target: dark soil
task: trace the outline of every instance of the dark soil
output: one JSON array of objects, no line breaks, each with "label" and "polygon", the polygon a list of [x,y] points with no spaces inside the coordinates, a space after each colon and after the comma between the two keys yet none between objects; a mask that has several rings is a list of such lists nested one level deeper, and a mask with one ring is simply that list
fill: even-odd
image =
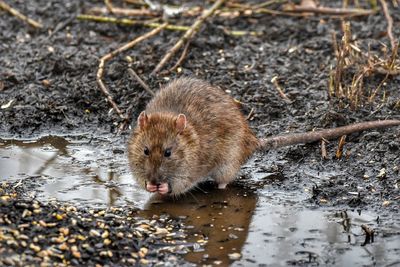
[{"label": "dark soil", "polygon": [[[341,20],[325,16],[292,17],[252,14],[232,18],[216,17],[208,21],[192,42],[181,72],[153,77],[149,75],[170,46],[174,45],[182,32],[165,31],[110,61],[106,66],[105,81],[119,107],[131,117],[131,125],[151,97],[128,75],[125,55],[133,59],[132,67],[155,90],[172,78],[182,76],[196,76],[223,88],[243,103],[245,112],[255,109],[250,124],[259,137],[345,125],[354,122],[390,118],[400,119],[400,76],[390,76],[375,101],[353,109],[347,100],[328,97],[329,70],[336,64],[332,41],[332,32],[341,40]],[[73,18],[94,6],[103,6],[102,1],[47,1],[8,1],[13,7],[46,25],[44,30],[34,30],[19,20],[1,11],[0,30],[0,103],[0,138],[29,138],[48,135],[68,135],[88,133],[98,137],[116,135],[120,120],[98,89],[95,78],[100,57],[150,30],[139,26],[132,27],[83,21]],[[303,205],[318,208],[322,207],[368,209],[383,215],[399,212],[400,154],[400,138],[399,127],[348,135],[344,158],[338,160],[334,157],[337,146],[335,139],[327,145],[329,160],[322,160],[318,144],[299,145],[258,154],[243,169],[243,179],[239,183],[260,191],[266,186],[291,194],[297,192],[304,193],[304,188],[313,188],[310,196]],[[383,43],[390,47],[386,32],[387,23],[382,11],[377,14],[351,19],[352,37],[365,52],[370,45],[372,52],[382,56]],[[1,203],[2,225],[9,219],[13,225],[19,224],[24,208],[18,208],[18,204],[29,207],[35,202],[26,202],[18,193],[14,198]],[[365,95],[378,86],[386,75],[373,74],[364,81]],[[270,79],[277,75],[284,91],[293,102],[289,104],[281,99]],[[242,30],[262,32],[260,36],[235,37],[226,34],[223,29]],[[45,203],[37,203],[48,215],[49,222],[55,219],[51,216],[63,207]],[[77,259],[68,254],[75,264],[100,262],[88,252]],[[395,25],[399,25],[400,15],[399,9],[389,4]],[[171,18],[174,24],[190,25],[194,18]],[[131,229],[139,220],[132,210],[130,222],[122,227]],[[74,233],[87,234],[91,225],[71,228]],[[88,210],[78,210],[72,217],[93,217]],[[120,134],[118,145],[125,144],[129,129]],[[9,249],[19,251],[11,242],[0,253],[6,257]],[[355,72],[350,68],[346,74],[346,82],[350,83]],[[119,251],[114,263],[121,263],[125,252]],[[324,4],[341,6],[341,1],[320,1]],[[393,35],[400,36],[400,27],[395,26]],[[179,220],[171,219],[172,224],[180,224]],[[89,223],[94,225],[99,222],[97,218]],[[50,230],[49,235],[56,234],[56,230]],[[32,258],[27,262],[36,263],[36,259]],[[92,245],[102,240],[93,239]],[[176,62],[174,58],[167,69]],[[41,231],[35,228],[28,231]]]}]

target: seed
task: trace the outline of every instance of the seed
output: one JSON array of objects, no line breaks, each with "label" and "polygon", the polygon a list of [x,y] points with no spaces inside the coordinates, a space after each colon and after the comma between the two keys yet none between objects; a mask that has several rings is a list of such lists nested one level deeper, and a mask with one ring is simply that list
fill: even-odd
[{"label": "seed", "polygon": [[118,238],[123,238],[124,237],[124,233],[120,232],[118,232],[117,235]]},{"label": "seed", "polygon": [[29,237],[27,235],[21,234],[20,236],[19,234],[19,239],[25,240],[29,240]]},{"label": "seed", "polygon": [[89,233],[90,235],[96,237],[100,236],[100,234],[97,230],[91,229]]},{"label": "seed", "polygon": [[145,259],[141,259],[140,262],[142,265],[148,265],[149,264],[149,260]]},{"label": "seed", "polygon": [[103,216],[105,213],[105,211],[103,210],[101,212],[100,210],[97,214],[100,216]]},{"label": "seed", "polygon": [[68,250],[68,245],[65,243],[61,243],[63,244],[59,245],[59,249],[64,251],[67,250]]},{"label": "seed", "polygon": [[230,253],[232,254],[228,254],[229,259],[232,260],[238,260],[240,259],[242,255],[239,253]]},{"label": "seed", "polygon": [[69,233],[69,229],[65,227],[63,227],[59,229],[59,232],[65,236],[67,236]]},{"label": "seed", "polygon": [[22,214],[22,218],[24,218],[28,217],[32,215],[32,212],[29,210],[25,209]]},{"label": "seed", "polygon": [[142,258],[144,258],[146,255],[148,251],[148,249],[144,247],[143,247],[141,248],[140,249],[138,255]]},{"label": "seed", "polygon": [[31,243],[29,247],[31,249],[36,252],[39,252],[41,250],[40,246],[36,245],[32,243]]},{"label": "seed", "polygon": [[106,238],[109,237],[109,233],[106,229],[106,232],[105,230],[101,236],[104,240]]},{"label": "seed", "polygon": [[156,235],[165,235],[169,233],[169,231],[167,229],[163,228],[156,228],[155,236]]},{"label": "seed", "polygon": [[40,208],[38,209],[34,209],[33,212],[35,214],[40,214],[42,210]]},{"label": "seed", "polygon": [[77,235],[76,238],[83,241],[84,240],[86,240],[86,237],[82,235]]},{"label": "seed", "polygon": [[47,250],[42,250],[44,251],[40,251],[38,254],[39,257],[43,258],[48,256],[48,254]]},{"label": "seed", "polygon": [[71,251],[73,256],[76,258],[81,258],[81,254],[78,250],[78,247],[74,245],[74,246],[71,247]]},{"label": "seed", "polygon": [[2,196],[1,195],[1,200],[5,202],[8,202],[6,201],[10,200],[10,196],[6,195]]},{"label": "seed", "polygon": [[75,251],[71,253],[73,254],[72,255],[76,258],[81,258],[81,253],[79,251]]}]

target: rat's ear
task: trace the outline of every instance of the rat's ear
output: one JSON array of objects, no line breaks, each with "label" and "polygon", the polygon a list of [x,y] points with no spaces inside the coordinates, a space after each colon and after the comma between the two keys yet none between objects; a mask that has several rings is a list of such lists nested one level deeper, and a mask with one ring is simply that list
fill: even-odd
[{"label": "rat's ear", "polygon": [[186,127],[187,119],[186,121],[186,116],[183,114],[179,114],[176,119],[176,126],[178,133],[181,133]]},{"label": "rat's ear", "polygon": [[144,112],[146,111],[142,111],[138,117],[137,121],[137,125],[138,125],[140,129],[143,129],[148,122],[148,117],[146,113]]}]

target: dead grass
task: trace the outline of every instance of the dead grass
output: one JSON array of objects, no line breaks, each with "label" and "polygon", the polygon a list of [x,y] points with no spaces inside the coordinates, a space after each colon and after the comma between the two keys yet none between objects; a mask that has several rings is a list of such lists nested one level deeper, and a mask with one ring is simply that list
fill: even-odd
[{"label": "dead grass", "polygon": [[[356,109],[368,103],[373,103],[377,100],[386,101],[387,94],[384,88],[387,81],[392,76],[400,75],[400,62],[398,58],[398,45],[390,49],[382,42],[380,51],[372,51],[368,44],[368,51],[363,51],[356,41],[352,40],[351,27],[350,22],[343,22],[342,28],[343,32],[342,38],[338,41],[336,37],[336,32],[332,35],[336,60],[336,65],[331,68],[329,83],[329,96],[332,98],[337,98],[348,101],[352,109]],[[378,85],[369,81],[380,79]]]}]

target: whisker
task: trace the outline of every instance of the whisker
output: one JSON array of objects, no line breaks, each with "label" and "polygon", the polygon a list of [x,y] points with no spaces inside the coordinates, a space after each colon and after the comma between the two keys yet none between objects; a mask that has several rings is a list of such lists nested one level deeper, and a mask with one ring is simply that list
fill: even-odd
[{"label": "whisker", "polygon": [[207,192],[200,187],[199,185],[196,185],[193,187],[199,190],[205,194],[208,194],[208,192]]},{"label": "whisker", "polygon": [[186,192],[189,193],[197,203],[198,204],[200,204],[199,200],[194,196],[194,194],[189,191]]}]

